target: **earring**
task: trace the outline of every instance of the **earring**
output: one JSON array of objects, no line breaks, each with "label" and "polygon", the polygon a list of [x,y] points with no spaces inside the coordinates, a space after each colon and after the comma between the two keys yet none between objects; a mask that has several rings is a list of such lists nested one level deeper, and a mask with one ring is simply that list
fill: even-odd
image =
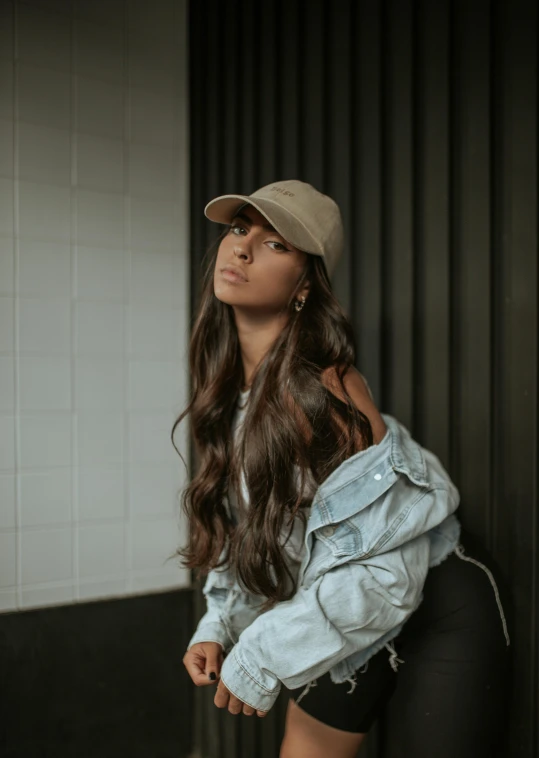
[{"label": "earring", "polygon": [[301,296],[301,298],[302,302],[300,306],[299,301],[300,300],[296,300],[295,305],[296,312],[297,311],[299,311],[304,307],[306,300],[305,296]]}]

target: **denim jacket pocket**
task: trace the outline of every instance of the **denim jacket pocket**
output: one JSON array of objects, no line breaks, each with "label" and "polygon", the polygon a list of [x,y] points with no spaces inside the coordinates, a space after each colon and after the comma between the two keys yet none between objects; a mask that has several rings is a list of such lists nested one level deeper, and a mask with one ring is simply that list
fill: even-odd
[{"label": "denim jacket pocket", "polygon": [[355,559],[362,551],[362,540],[360,531],[351,519],[346,519],[338,523],[326,525],[315,529],[309,537],[310,545],[310,557],[300,584],[306,589],[323,574],[343,564]]},{"label": "denim jacket pocket", "polygon": [[[312,530],[316,540],[324,544],[336,560],[346,557],[350,560],[362,557],[369,548],[369,544],[372,538],[372,514],[378,514],[375,528],[383,532],[388,528],[385,522],[384,504],[390,494],[395,488],[402,475],[385,464],[370,471],[375,487],[370,487],[370,482],[359,480],[350,484],[347,492],[337,490],[326,501],[326,516],[331,522]],[[338,519],[340,510],[345,510],[346,515]]]},{"label": "denim jacket pocket", "polygon": [[313,532],[314,536],[330,550],[331,554],[337,558],[344,556],[350,557],[360,554],[362,550],[362,542],[361,531],[354,522],[353,518],[347,518],[340,522],[320,527]]}]

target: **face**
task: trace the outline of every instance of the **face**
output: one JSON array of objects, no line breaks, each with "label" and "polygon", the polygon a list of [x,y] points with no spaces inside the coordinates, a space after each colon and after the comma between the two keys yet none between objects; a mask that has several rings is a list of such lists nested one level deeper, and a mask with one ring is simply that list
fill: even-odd
[{"label": "face", "polygon": [[[214,273],[214,291],[217,298],[239,309],[252,309],[258,312],[277,313],[286,309],[291,297],[299,298],[302,294],[307,297],[308,285],[304,285],[298,290],[298,283],[307,261],[307,253],[296,248],[279,235],[260,212],[249,204],[240,209],[239,214],[232,219],[230,228],[222,239],[217,255]],[[243,272],[247,280],[231,280],[222,269],[228,265],[235,266]]]}]

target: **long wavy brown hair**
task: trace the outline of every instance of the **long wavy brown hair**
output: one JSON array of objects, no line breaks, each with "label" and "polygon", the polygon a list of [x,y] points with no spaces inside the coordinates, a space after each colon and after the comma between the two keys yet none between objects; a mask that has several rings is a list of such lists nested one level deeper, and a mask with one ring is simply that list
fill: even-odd
[{"label": "long wavy brown hair", "polygon": [[[314,492],[305,489],[309,471],[318,487],[346,458],[374,443],[370,419],[354,405],[342,379],[355,360],[356,348],[352,325],[334,295],[322,258],[310,253],[296,291],[310,281],[309,296],[299,313],[294,307],[294,295],[288,304],[290,318],[255,370],[241,434],[234,443],[231,423],[244,379],[239,340],[232,307],[214,295],[213,275],[219,246],[229,227],[209,247],[203,265],[200,300],[190,340],[189,361],[193,389],[188,405],[175,422],[171,434],[172,442],[182,460],[173,438],[176,426],[190,413],[193,438],[199,460],[198,470],[181,495],[181,506],[188,521],[188,543],[173,554],[180,556],[183,567],[199,570],[201,576],[214,567],[230,566],[245,589],[266,599],[264,609],[293,596],[297,588],[283,553],[283,544],[292,530],[295,517],[305,519],[305,508],[311,504]],[[224,502],[229,486],[234,488],[242,516],[236,525],[228,516]],[[332,371],[342,390],[343,401],[332,392],[323,380]],[[249,501],[245,504],[239,484],[242,464]]]}]

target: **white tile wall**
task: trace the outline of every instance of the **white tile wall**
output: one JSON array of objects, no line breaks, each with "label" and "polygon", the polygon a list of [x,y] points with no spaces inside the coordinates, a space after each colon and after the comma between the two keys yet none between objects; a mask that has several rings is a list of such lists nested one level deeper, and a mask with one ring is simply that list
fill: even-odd
[{"label": "white tile wall", "polygon": [[[187,401],[188,277],[188,187],[187,0],[106,0],[6,0],[0,8],[0,612],[162,590],[190,584],[189,572],[168,558],[186,537],[178,500],[186,479],[183,464],[170,442],[171,425]],[[187,433],[184,423],[175,436],[176,444],[187,459]]]}]

